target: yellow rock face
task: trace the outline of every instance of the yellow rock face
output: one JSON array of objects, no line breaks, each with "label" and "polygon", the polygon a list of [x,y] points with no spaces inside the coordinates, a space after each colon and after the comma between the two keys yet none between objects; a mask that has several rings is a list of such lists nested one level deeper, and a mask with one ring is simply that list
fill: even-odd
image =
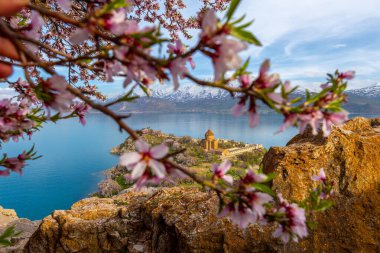
[{"label": "yellow rock face", "polygon": [[334,128],[328,138],[324,138],[320,135],[312,136],[310,132],[294,137],[286,147],[277,147],[271,148],[264,158],[263,163],[266,172],[276,171],[280,174],[274,181],[273,188],[283,193],[285,197],[297,200],[301,200],[307,196],[309,190],[315,187],[315,182],[310,180],[311,176],[318,174],[320,168],[324,168],[327,176],[335,181],[335,206],[326,212],[317,216],[319,224],[318,229],[307,242],[308,248],[312,248],[318,252],[341,252],[345,251],[352,252],[380,252],[380,222],[379,218],[380,208],[380,119],[368,119],[359,117],[349,121],[344,126]]},{"label": "yellow rock face", "polygon": [[14,220],[18,219],[18,217],[15,211],[16,210],[10,209],[4,209],[4,208],[0,206],[0,227],[4,227],[5,226],[10,222]]}]

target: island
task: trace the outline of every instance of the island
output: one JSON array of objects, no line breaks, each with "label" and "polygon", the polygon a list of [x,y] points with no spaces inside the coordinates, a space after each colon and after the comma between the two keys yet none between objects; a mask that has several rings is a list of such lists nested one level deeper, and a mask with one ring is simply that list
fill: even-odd
[{"label": "island", "polygon": [[[187,167],[192,171],[201,176],[208,177],[212,174],[212,164],[219,163],[228,159],[232,164],[229,174],[237,179],[249,166],[254,169],[258,169],[266,150],[261,144],[249,144],[232,140],[220,139],[216,138],[214,132],[210,129],[207,130],[203,139],[195,138],[188,136],[176,136],[172,134],[167,134],[160,131],[149,128],[145,128],[138,131],[140,138],[152,145],[157,145],[164,142],[170,148],[170,152],[181,152],[173,159],[178,163]],[[116,165],[112,168],[105,171],[105,179],[99,183],[99,192],[94,196],[109,197],[117,194],[122,191],[130,188],[134,183],[125,178],[125,174],[128,172],[125,167]],[[124,142],[112,149],[111,153],[115,155],[120,155],[126,152],[130,152],[135,150],[135,146],[134,142],[131,138],[127,138]],[[173,186],[200,187],[191,180],[186,178],[163,183],[158,186]]]}]

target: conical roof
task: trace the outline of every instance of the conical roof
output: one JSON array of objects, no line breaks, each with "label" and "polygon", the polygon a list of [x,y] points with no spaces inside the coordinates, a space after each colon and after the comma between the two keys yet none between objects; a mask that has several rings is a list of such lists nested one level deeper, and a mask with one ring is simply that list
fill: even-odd
[{"label": "conical roof", "polygon": [[209,128],[205,134],[205,136],[214,136],[214,134]]}]

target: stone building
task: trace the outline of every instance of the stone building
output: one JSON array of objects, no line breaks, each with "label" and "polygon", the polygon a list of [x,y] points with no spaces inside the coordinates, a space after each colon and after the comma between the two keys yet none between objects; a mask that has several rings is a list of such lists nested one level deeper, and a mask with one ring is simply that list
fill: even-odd
[{"label": "stone building", "polygon": [[218,148],[218,141],[215,137],[214,133],[209,129],[205,134],[205,140],[204,138],[201,142],[202,147],[207,150],[217,150]]}]

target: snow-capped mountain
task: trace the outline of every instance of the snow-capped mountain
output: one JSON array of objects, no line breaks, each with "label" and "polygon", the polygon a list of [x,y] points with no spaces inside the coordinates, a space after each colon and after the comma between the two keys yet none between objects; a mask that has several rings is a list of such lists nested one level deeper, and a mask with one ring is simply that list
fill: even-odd
[{"label": "snow-capped mountain", "polygon": [[[219,89],[208,87],[204,87],[192,84],[182,84],[177,91],[173,92],[173,86],[169,85],[164,85],[156,86],[150,97],[143,96],[132,103],[123,103],[112,107],[113,110],[124,112],[205,112],[230,113],[231,109],[238,100],[232,98],[228,92]],[[363,88],[347,90],[348,100],[348,104],[344,105],[345,109],[352,113],[371,114],[380,114],[380,83]],[[267,107],[259,104],[259,110],[264,113],[270,113]],[[302,96],[306,93],[302,90],[295,92],[294,96]]]},{"label": "snow-capped mountain", "polygon": [[197,85],[193,83],[185,83],[187,82],[181,84],[177,91],[174,91],[173,85],[162,85],[156,86],[152,92],[152,97],[163,98],[172,101],[182,102],[198,100],[205,100],[210,99],[223,100],[230,97],[230,94],[226,91],[211,87],[205,87]]},{"label": "snow-capped mountain", "polygon": [[357,95],[358,96],[372,98],[379,98],[380,96],[380,83],[378,83],[367,87],[356,89],[347,90],[347,94]]},{"label": "snow-capped mountain", "polygon": [[203,87],[192,84],[184,84],[186,85],[181,85],[177,91],[173,91],[173,87],[167,85],[158,87],[157,89],[152,91],[152,97],[166,99],[170,101],[183,102],[192,100],[213,99],[223,99],[228,97],[230,95],[225,91],[210,87]]}]

